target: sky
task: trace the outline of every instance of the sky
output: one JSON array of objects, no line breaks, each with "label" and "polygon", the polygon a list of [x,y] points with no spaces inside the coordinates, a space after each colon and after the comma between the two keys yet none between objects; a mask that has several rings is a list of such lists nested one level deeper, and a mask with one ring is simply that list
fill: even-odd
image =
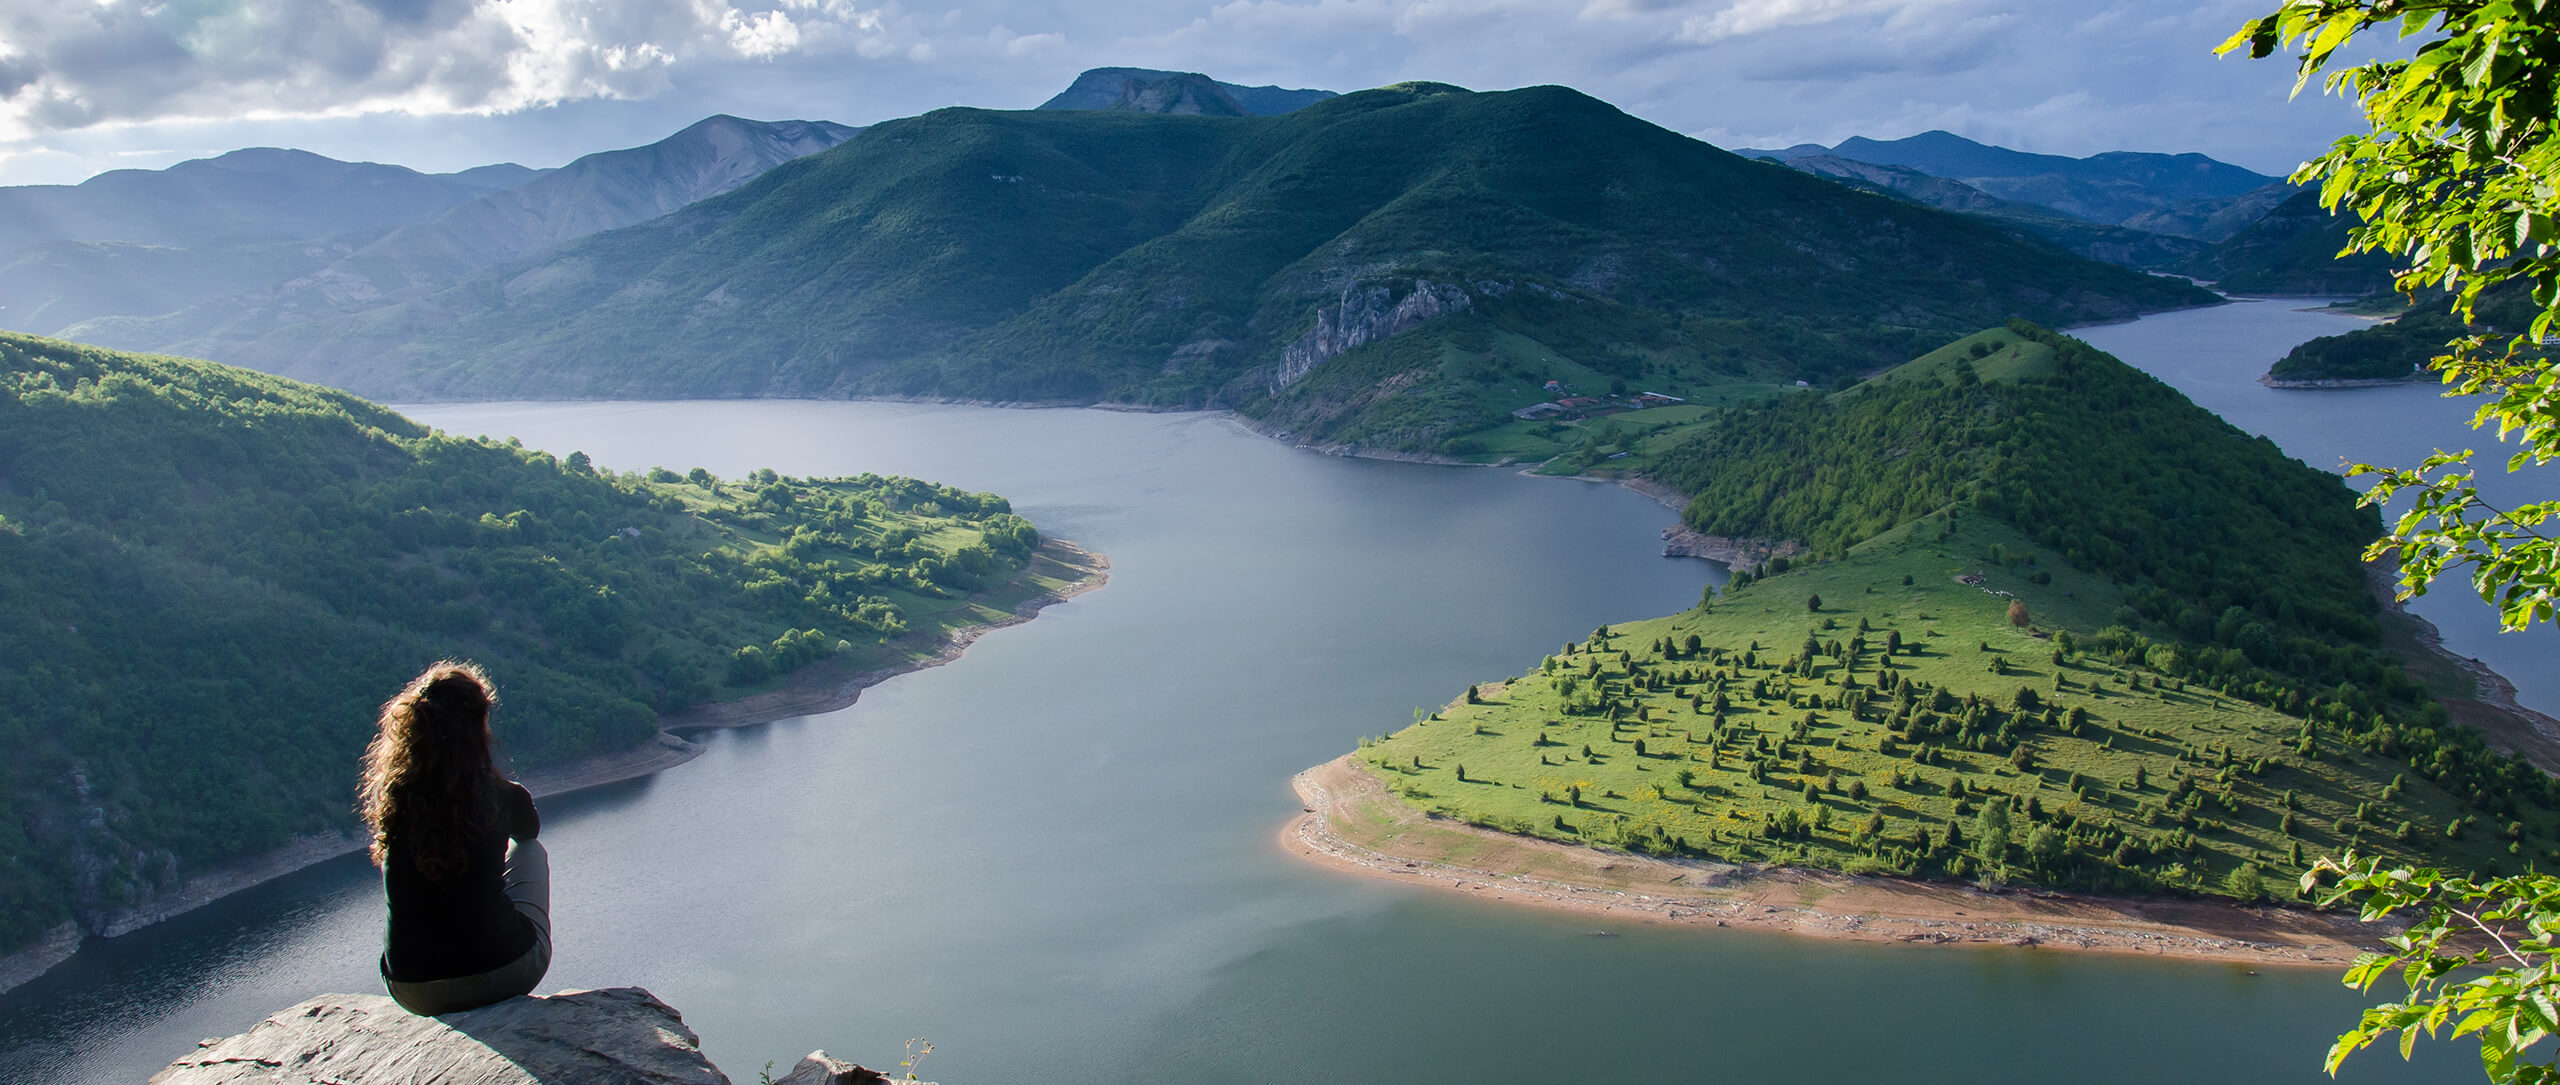
[{"label": "sky", "polygon": [[1727,147],[1772,147],[1943,130],[2016,149],[2080,156],[2111,150],[2197,152],[2279,175],[2357,126],[2349,106],[2312,90],[2293,98],[2289,64],[2212,55],[2213,46],[2275,0],[1119,0],[1065,4],[1009,0],[948,6],[850,0],[0,0],[0,184],[72,183],[111,168],[153,168],[246,146],[282,146],[439,172],[506,160],[546,168],[590,152],[651,142],[711,113],[863,124],[951,105],[1028,109],[1094,66],[1130,66],[1204,72],[1231,83],[1350,90],[1421,78],[1487,90],[1542,84],[1573,86],[1654,123]]}]

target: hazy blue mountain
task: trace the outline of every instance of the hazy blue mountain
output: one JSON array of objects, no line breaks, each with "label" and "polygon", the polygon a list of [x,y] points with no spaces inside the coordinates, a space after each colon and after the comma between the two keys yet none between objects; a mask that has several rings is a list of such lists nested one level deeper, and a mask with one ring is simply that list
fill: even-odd
[{"label": "hazy blue mountain", "polygon": [[2206,248],[2206,244],[2186,237],[2095,223],[2039,205],[1996,197],[1964,183],[1906,167],[1879,165],[1822,153],[1788,159],[1785,164],[1800,171],[1927,205],[1994,220],[2022,233],[2044,239],[2085,257],[2130,267],[2164,270],[2184,264]]},{"label": "hazy blue mountain", "polygon": [[2098,182],[2130,181],[2179,199],[2225,198],[2239,195],[2280,180],[2198,154],[2166,154],[2135,152],[2108,152],[2083,158],[2029,153],[1975,142],[1940,129],[1899,140],[1881,141],[1853,136],[1834,147],[1831,153],[1856,160],[1910,167],[1941,176],[1964,178],[2030,178],[2052,174]]},{"label": "hazy blue mountain", "polygon": [[0,187],[0,328],[48,333],[86,319],[119,314],[161,314],[240,290],[262,288],[316,271],[402,223],[424,221],[460,204],[541,177],[545,172],[505,163],[439,175],[372,163],[348,163],[301,151],[257,147],[155,170],[114,170],[77,185]]},{"label": "hazy blue mountain", "polygon": [[490,270],[442,293],[339,318],[194,336],[164,321],[80,326],[93,342],[195,353],[398,397],[878,395],[1237,406],[1297,433],[1409,448],[1512,419],[1519,370],[1571,358],[1600,374],[1685,389],[1731,380],[1825,380],[1906,359],[1957,330],[2022,315],[2069,324],[2212,300],[2189,285],[2095,263],[1980,222],[1741,159],[1561,87],[1479,94],[1433,83],[1347,94],[1276,118],[1177,116],[1128,112],[948,109],[872,126],[839,148],[783,165],[734,193]]},{"label": "hazy blue mountain", "polygon": [[78,281],[98,281],[100,288],[75,298],[45,299],[11,293],[22,286],[0,268],[0,300],[71,319],[7,324],[48,333],[80,320],[112,315],[150,317],[174,313],[173,324],[211,333],[216,329],[307,319],[379,305],[397,297],[443,286],[486,265],[524,257],[592,233],[645,221],[704,198],[730,191],[780,163],[839,144],[857,129],[822,121],[753,121],[722,115],[707,118],[650,145],[591,154],[514,187],[481,195],[427,220],[282,253],[226,251],[225,255],[262,271],[284,271],[208,281],[192,275],[209,261],[200,255],[123,260],[132,289],[118,293],[116,276],[92,273]]},{"label": "hazy blue mountain", "polygon": [[118,241],[45,241],[0,256],[0,329],[47,334],[83,321],[126,314],[167,314],[244,289],[271,286],[309,275],[345,256],[381,233],[378,228],[319,239],[228,244],[214,243],[191,247]]},{"label": "hazy blue mountain", "polygon": [[[1903,139],[1883,141],[1854,136],[1829,149],[1807,144],[1780,150],[1745,150],[1736,153],[1785,161],[1818,155],[1908,169],[1960,181],[1997,198],[2043,206],[2084,220],[2209,241],[2225,239],[2291,192],[2280,180],[2198,154],[2109,152],[2082,158],[2020,152],[1935,130]],[[2236,204],[2243,209],[2236,214],[2222,214]]]},{"label": "hazy blue mountain", "polygon": [[436,176],[393,165],[342,162],[300,150],[254,148],[179,163],[162,170],[112,170],[75,185],[0,187],[0,253],[47,241],[108,241],[160,245],[191,245],[308,239],[422,221],[474,198],[533,179],[537,172],[510,164]]},{"label": "hazy blue mountain", "polygon": [[1266,116],[1283,114],[1338,95],[1334,91],[1267,86],[1248,87],[1220,82],[1202,74],[1114,67],[1092,69],[1081,74],[1069,87],[1037,108],[1049,110],[1110,110],[1220,116]]}]

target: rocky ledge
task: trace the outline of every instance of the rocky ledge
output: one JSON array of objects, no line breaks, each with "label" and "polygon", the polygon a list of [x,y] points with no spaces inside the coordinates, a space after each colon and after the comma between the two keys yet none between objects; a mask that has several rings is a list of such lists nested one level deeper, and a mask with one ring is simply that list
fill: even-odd
[{"label": "rocky ledge", "polygon": [[[414,1016],[383,995],[324,994],[272,1015],[241,1035],[205,1042],[149,1079],[152,1085],[385,1085],[428,1081],[472,1085],[728,1085],[732,1080],[703,1057],[697,1035],[685,1026],[678,1012],[642,988],[611,988],[514,999],[485,1008],[436,1018]],[[884,1075],[817,1051],[802,1059],[777,1085],[869,1085],[889,1080]]]}]

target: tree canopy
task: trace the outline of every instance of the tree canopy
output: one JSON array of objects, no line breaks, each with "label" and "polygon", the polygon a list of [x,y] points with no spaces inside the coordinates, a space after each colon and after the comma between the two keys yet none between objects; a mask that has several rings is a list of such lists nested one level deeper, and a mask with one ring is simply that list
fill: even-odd
[{"label": "tree canopy", "polygon": [[[2396,281],[2402,290],[2443,289],[2467,323],[2484,291],[2511,280],[2525,283],[2538,312],[2521,333],[2459,336],[2433,364],[2455,395],[2484,397],[2473,423],[2517,445],[2504,464],[2508,471],[2549,463],[2560,451],[2560,371],[2539,347],[2560,315],[2560,141],[2555,141],[2554,63],[2560,61],[2560,17],[2547,0],[2286,0],[2277,11],[2249,22],[2220,47],[2261,57],[2296,48],[2296,93],[2318,77],[2330,92],[2355,99],[2372,131],[2344,137],[2293,175],[2295,182],[2319,182],[2324,204],[2363,219],[2350,233],[2349,250],[2391,252],[2405,261]],[[2400,557],[2404,597],[2422,592],[2446,571],[2469,567],[2472,585],[2513,630],[2553,619],[2560,602],[2560,541],[2546,527],[2560,514],[2560,499],[2498,509],[2479,498],[2469,450],[2437,454],[2410,468],[2357,465],[2350,473],[2379,476],[2366,500],[2378,504],[2406,494],[2413,502],[2371,553]],[[2408,55],[2343,66],[2341,54],[2370,30],[2420,40]]]},{"label": "tree canopy", "polygon": [[[2324,204],[2362,216],[2348,248],[2392,253],[2405,261],[2396,281],[2401,290],[2444,289],[2466,323],[2487,290],[2521,283],[2538,311],[2520,333],[2459,335],[2431,363],[2454,395],[2484,397],[2473,423],[2515,443],[2505,469],[2547,464],[2560,450],[2560,370],[2541,347],[2560,314],[2560,147],[2554,65],[2560,63],[2560,10],[2549,0],[2286,0],[2276,11],[2247,23],[2220,48],[2260,57],[2295,49],[2297,92],[2319,77],[2328,91],[2355,99],[2372,131],[2345,137],[2294,174],[2295,181],[2319,181]],[[2560,1055],[2535,1050],[2560,1029],[2560,962],[2552,938],[2560,926],[2560,880],[2540,873],[2479,880],[2358,860],[2351,854],[2305,875],[2306,890],[2329,874],[2343,877],[2329,900],[2361,895],[2368,920],[2413,910],[2423,918],[2357,963],[2345,981],[2361,991],[2394,974],[2407,990],[2404,999],[2372,1008],[2328,1053],[2331,1073],[2353,1052],[2395,1033],[2405,1058],[2422,1032],[2477,1038],[2484,1070],[2492,1082],[2560,1082]],[[2560,589],[2560,542],[2548,529],[2560,502],[2545,499],[2502,510],[2480,499],[2468,450],[2439,453],[2410,468],[2355,465],[2350,474],[2376,474],[2367,504],[2408,496],[2412,505],[2368,554],[2400,557],[2403,597],[2462,567],[2510,631],[2553,620]],[[2343,52],[2374,30],[2416,42],[2406,54],[2341,66]]]}]

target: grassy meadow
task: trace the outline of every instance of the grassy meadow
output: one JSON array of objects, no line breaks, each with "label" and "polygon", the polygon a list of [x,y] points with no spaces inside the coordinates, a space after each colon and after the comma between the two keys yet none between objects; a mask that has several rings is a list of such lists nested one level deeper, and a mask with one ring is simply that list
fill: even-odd
[{"label": "grassy meadow", "polygon": [[[1683,614],[1609,627],[1565,646],[1528,674],[1484,686],[1398,733],[1364,744],[1362,755],[1405,800],[1436,813],[1509,832],[1638,851],[1911,875],[2008,877],[2114,891],[2184,889],[2247,896],[2283,894],[2308,860],[2345,851],[2477,868],[2550,860],[2560,820],[2536,810],[2511,823],[2482,817],[2393,758],[2304,739],[2305,721],[2109,657],[2082,635],[2121,603],[2105,580],[2063,569],[1991,521],[1925,521],[1834,562],[1792,567]],[[2013,624],[2011,603],[2024,604],[2028,625]]]},{"label": "grassy meadow", "polygon": [[1731,590],[1675,615],[1592,630],[1511,680],[1480,686],[1398,732],[1362,743],[1361,756],[1406,803],[1505,832],[1649,853],[1927,877],[1978,878],[2118,893],[2164,891],[2284,898],[2308,862],[2348,852],[2478,871],[2560,862],[2560,821],[2548,778],[2451,722],[2434,697],[2462,691],[2447,676],[2397,661],[2355,556],[2375,528],[2343,486],[2221,423],[2155,381],[2080,343],[2025,324],[1981,332],[1840,389],[1778,396],[1753,409],[1666,408],[1576,426],[1616,426],[1615,457],[1561,456],[1547,471],[1615,471],[1668,481],[1697,493],[1683,520],[1707,533],[1802,541],[1813,556],[1738,571]]}]

